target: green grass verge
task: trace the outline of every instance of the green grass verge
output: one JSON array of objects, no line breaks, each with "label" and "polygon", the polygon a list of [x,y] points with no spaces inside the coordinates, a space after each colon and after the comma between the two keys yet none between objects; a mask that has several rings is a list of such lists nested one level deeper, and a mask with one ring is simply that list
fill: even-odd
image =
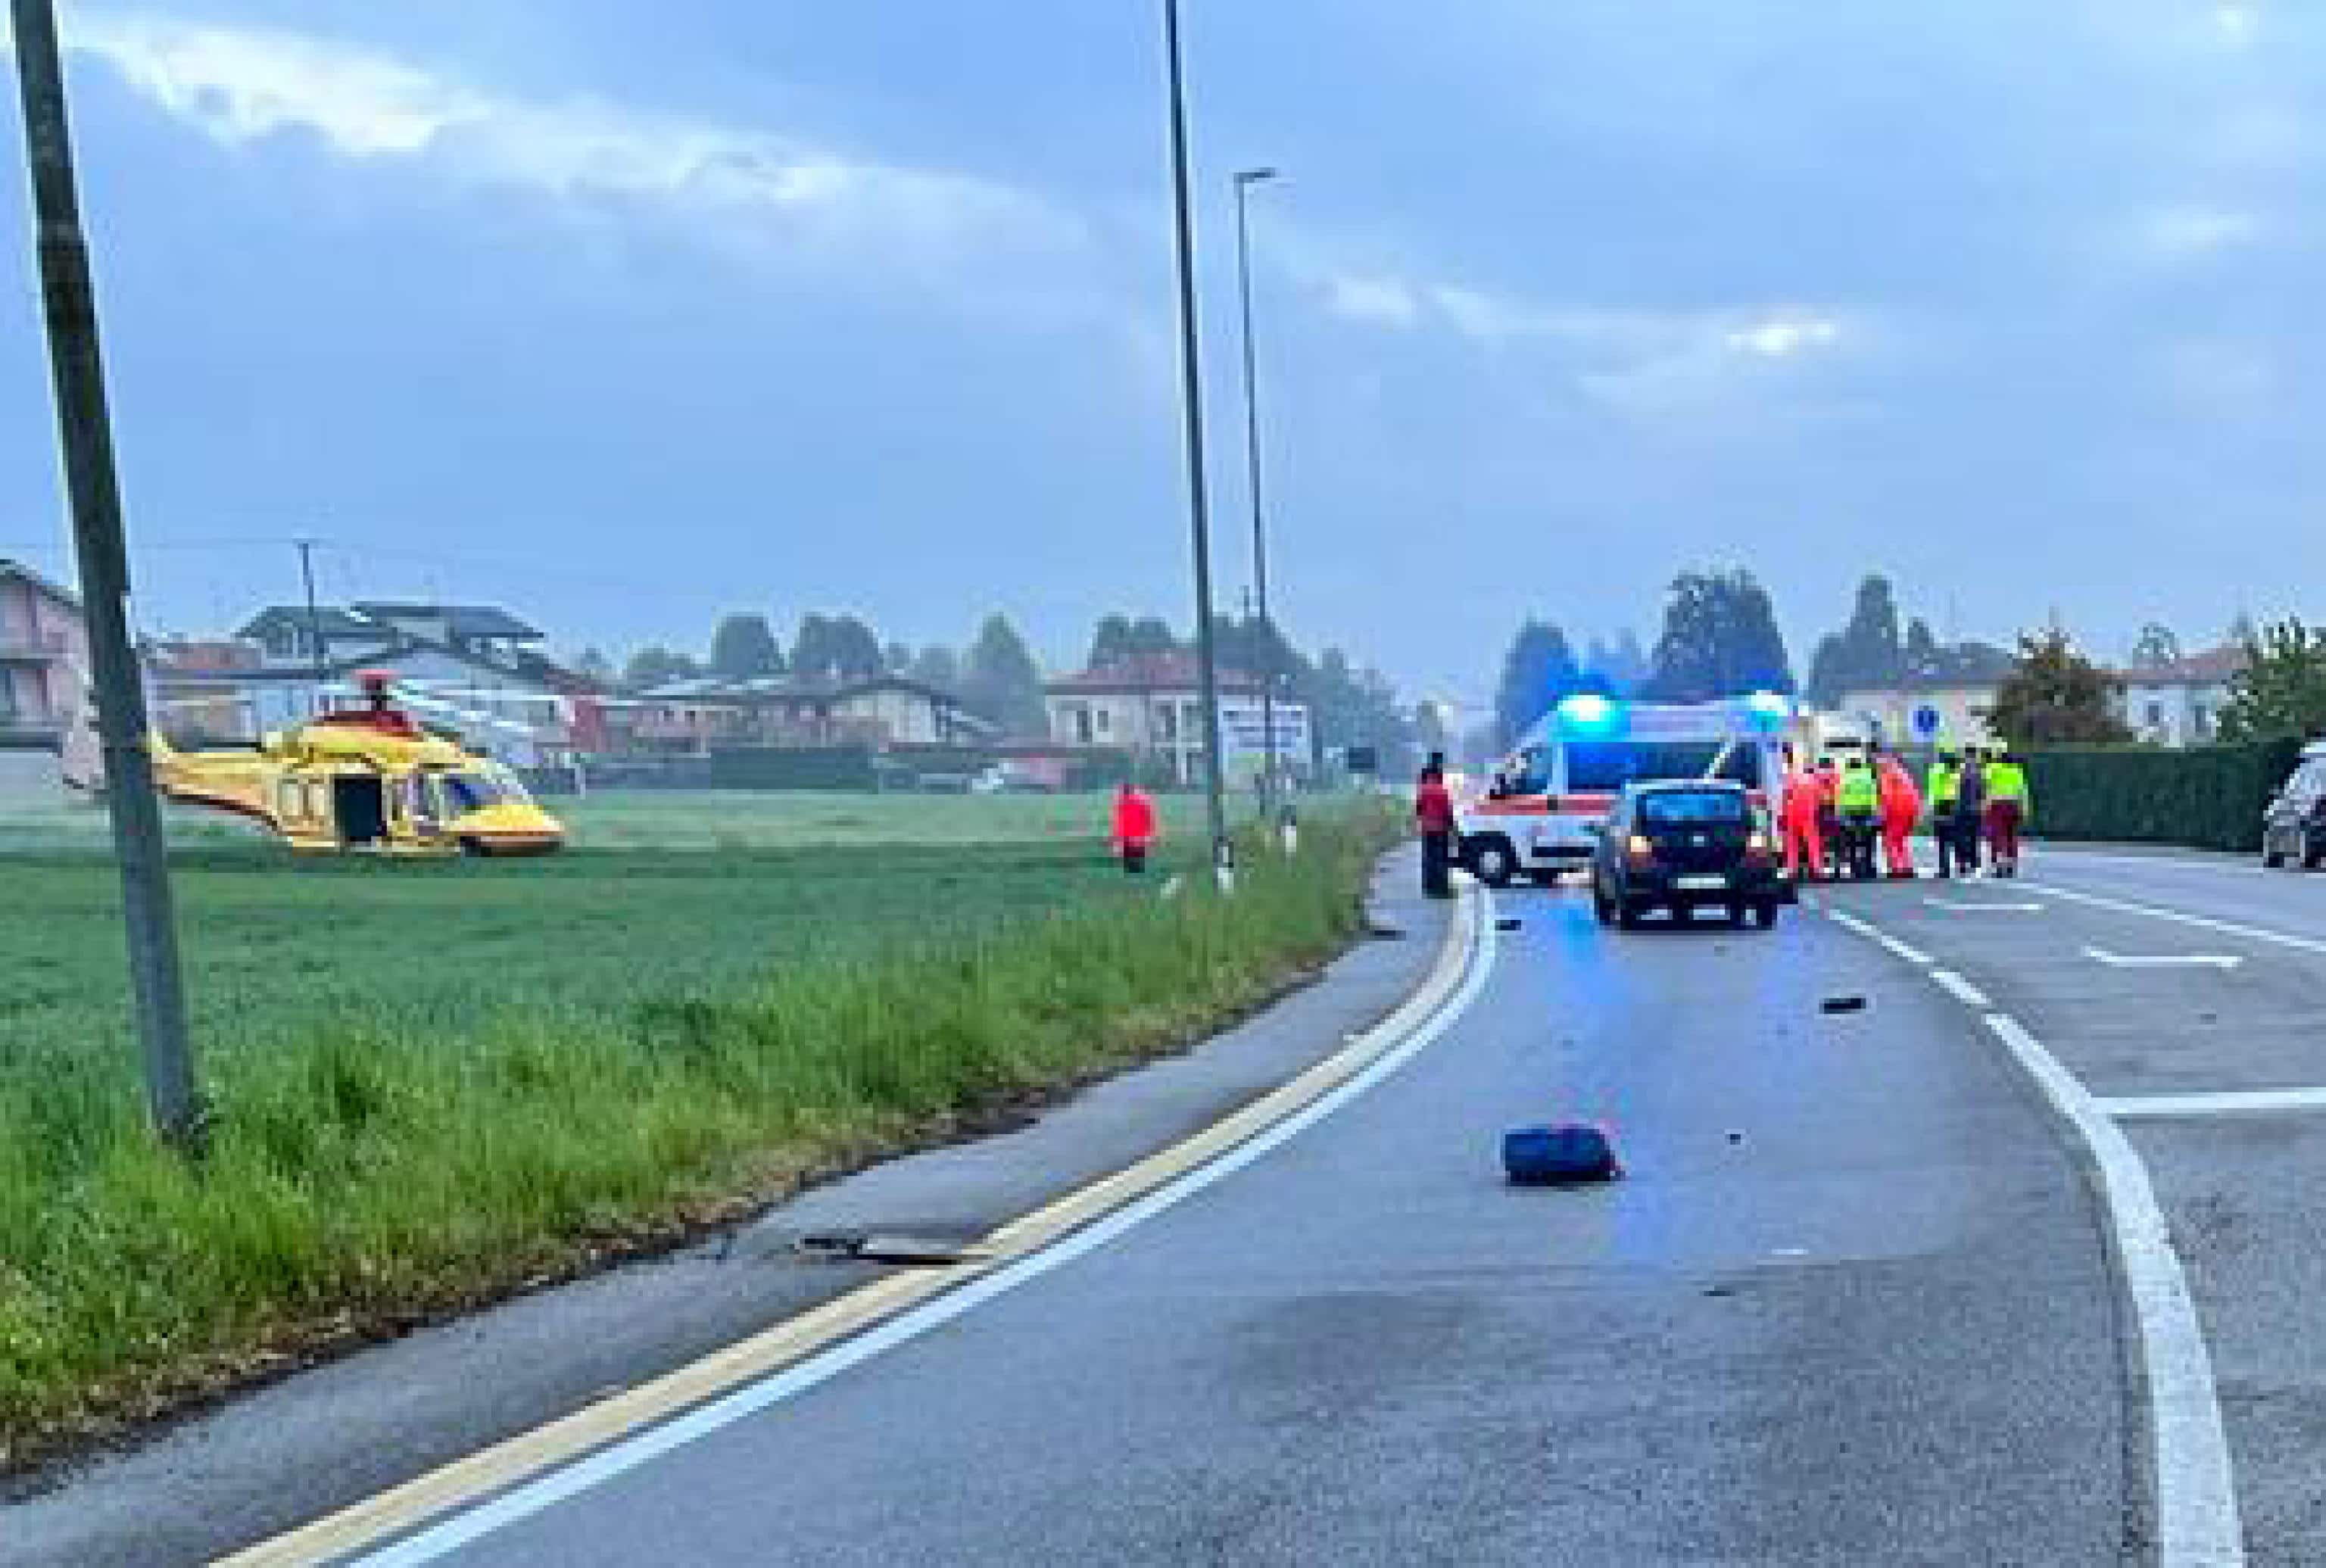
[{"label": "green grass verge", "polygon": [[1359,812],[1310,823],[1298,861],[1256,857],[1233,900],[1211,897],[1200,877],[1176,901],[1129,884],[1083,847],[591,855],[508,866],[284,865],[254,846],[193,851],[179,878],[218,1129],[213,1158],[197,1172],[158,1151],[140,1123],[121,1013],[108,868],[73,855],[0,862],[0,895],[45,914],[0,933],[0,972],[32,979],[0,1002],[0,1469],[87,1431],[156,1411],[297,1358],[654,1245],[881,1153],[941,1137],[1032,1094],[1200,1037],[1346,942],[1388,820]]}]

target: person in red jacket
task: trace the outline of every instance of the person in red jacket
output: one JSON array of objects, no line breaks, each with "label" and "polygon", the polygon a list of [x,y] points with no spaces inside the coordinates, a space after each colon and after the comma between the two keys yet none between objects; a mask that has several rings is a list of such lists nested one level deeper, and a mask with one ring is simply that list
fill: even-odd
[{"label": "person in red jacket", "polygon": [[1423,857],[1422,876],[1424,895],[1433,898],[1451,898],[1450,870],[1456,855],[1457,825],[1452,798],[1444,780],[1443,753],[1432,753],[1419,776],[1415,801],[1415,821],[1422,841]]},{"label": "person in red jacket", "polygon": [[1134,783],[1127,780],[1120,788],[1113,805],[1112,839],[1114,849],[1127,874],[1137,875],[1144,871],[1149,855],[1158,836],[1156,808],[1151,798]]},{"label": "person in red jacket", "polygon": [[1815,772],[1790,756],[1780,810],[1787,876],[1796,882],[1819,880],[1825,860],[1821,816],[1826,796]]},{"label": "person in red jacket", "polygon": [[1908,843],[1921,812],[1921,796],[1909,772],[1894,756],[1885,752],[1879,756],[1877,779],[1883,838],[1888,866],[1888,875],[1894,879],[1912,879],[1915,874]]}]

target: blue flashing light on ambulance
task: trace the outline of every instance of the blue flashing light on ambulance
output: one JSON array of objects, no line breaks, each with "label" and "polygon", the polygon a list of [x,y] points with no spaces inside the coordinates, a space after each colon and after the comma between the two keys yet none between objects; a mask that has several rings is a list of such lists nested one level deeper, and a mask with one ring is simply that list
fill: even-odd
[{"label": "blue flashing light on ambulance", "polygon": [[1819,754],[1831,744],[1829,738],[1809,732],[1819,722],[1788,697],[1771,692],[1688,704],[1637,702],[1587,693],[1567,697],[1523,736],[1484,791],[1458,803],[1461,862],[1488,886],[1502,886],[1522,877],[1549,881],[1561,873],[1588,870],[1596,846],[1593,829],[1607,818],[1626,785],[1656,781],[1716,779],[1742,784],[1765,816],[1782,786],[1787,745],[1802,745]]}]

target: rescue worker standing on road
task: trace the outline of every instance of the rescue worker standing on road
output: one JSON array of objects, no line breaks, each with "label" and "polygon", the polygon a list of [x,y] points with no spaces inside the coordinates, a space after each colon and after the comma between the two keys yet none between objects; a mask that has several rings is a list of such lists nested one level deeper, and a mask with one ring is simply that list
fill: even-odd
[{"label": "rescue worker standing on road", "polygon": [[1940,750],[1927,774],[1927,793],[1930,804],[1931,833],[1937,846],[1939,878],[1950,879],[1953,876],[1958,844],[1956,821],[1957,795],[1960,772],[1959,759],[1954,752]]},{"label": "rescue worker standing on road", "polygon": [[1422,843],[1422,878],[1425,895],[1434,898],[1450,898],[1453,895],[1449,873],[1456,856],[1456,825],[1452,798],[1444,780],[1444,754],[1432,752],[1419,778],[1413,813]]},{"label": "rescue worker standing on road", "polygon": [[1817,793],[1817,819],[1820,843],[1827,858],[1823,863],[1829,874],[1838,877],[1845,872],[1843,839],[1837,804],[1838,775],[1836,763],[1830,756],[1819,758],[1813,776]]},{"label": "rescue worker standing on road", "polygon": [[2006,749],[1986,768],[1987,800],[1986,815],[1991,862],[1995,876],[2014,877],[2018,869],[2019,839],[2031,814],[2029,791],[2024,767],[2015,755]]},{"label": "rescue worker standing on road", "polygon": [[1139,875],[1144,872],[1149,856],[1158,837],[1157,813],[1153,800],[1132,781],[1127,780],[1121,785],[1113,804],[1112,838],[1114,849],[1127,875]]},{"label": "rescue worker standing on road", "polygon": [[1965,760],[1957,781],[1957,803],[1954,825],[1959,874],[1968,877],[1979,874],[1988,789],[1986,759],[1981,747],[1967,747]]},{"label": "rescue worker standing on road", "polygon": [[1844,765],[1836,786],[1835,803],[1847,848],[1849,869],[1854,876],[1871,878],[1875,869],[1875,855],[1880,819],[1880,788],[1877,777],[1863,755],[1852,755]]},{"label": "rescue worker standing on road", "polygon": [[1906,767],[1893,756],[1884,751],[1879,755],[1877,789],[1888,877],[1893,879],[1913,879],[1914,873],[1909,841],[1922,811],[1920,793]]},{"label": "rescue worker standing on road", "polygon": [[1789,747],[1781,814],[1786,873],[1796,883],[1819,880],[1823,877],[1825,851],[1820,820],[1824,793],[1815,771],[1799,760]]}]

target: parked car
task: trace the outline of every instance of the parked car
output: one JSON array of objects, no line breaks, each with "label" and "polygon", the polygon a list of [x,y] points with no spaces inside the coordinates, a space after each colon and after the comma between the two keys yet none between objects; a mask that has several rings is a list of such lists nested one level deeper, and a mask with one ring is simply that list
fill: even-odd
[{"label": "parked car", "polygon": [[2265,809],[2261,850],[2263,865],[2274,868],[2292,863],[2311,870],[2326,864],[2326,740],[2305,745],[2296,768]]},{"label": "parked car", "polygon": [[1720,908],[1738,926],[1750,919],[1764,930],[1775,925],[1781,905],[1792,900],[1793,888],[1779,873],[1774,843],[1747,790],[1741,784],[1693,779],[1628,786],[1597,832],[1592,872],[1595,910],[1601,923],[1636,927],[1651,910],[1668,910],[1676,921],[1686,922],[1700,908]]}]

